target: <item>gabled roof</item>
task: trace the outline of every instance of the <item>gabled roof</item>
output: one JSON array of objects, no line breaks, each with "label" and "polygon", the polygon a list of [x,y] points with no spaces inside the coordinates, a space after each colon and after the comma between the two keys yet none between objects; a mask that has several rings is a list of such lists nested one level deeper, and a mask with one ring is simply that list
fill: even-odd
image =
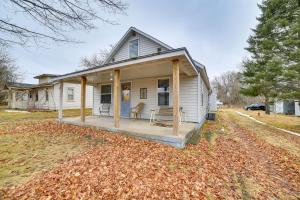
[{"label": "gabled roof", "polygon": [[[57,77],[52,80],[56,81],[69,77],[81,75],[87,73],[91,73],[103,70],[99,68],[107,68],[112,67],[116,65],[124,64],[141,60],[153,57],[154,58],[158,56],[161,56],[178,52],[184,52],[184,53],[190,61],[190,62],[195,69],[196,70],[200,73],[203,78],[205,83],[207,86],[209,90],[211,90],[210,85],[205,66],[197,61],[192,59],[192,58],[188,51],[185,47],[175,49],[155,38],[149,35],[134,27],[130,27],[127,31],[111,51],[103,63],[103,64],[98,66],[87,69],[77,71],[57,76]],[[119,49],[126,41],[131,35],[134,31],[135,32],[141,35],[162,46],[166,48],[168,50],[164,51],[155,53],[136,57],[109,63],[108,62]]]},{"label": "gabled roof", "polygon": [[130,27],[127,31],[119,41],[114,47],[109,54],[105,60],[104,63],[107,63],[112,57],[126,41],[128,37],[130,37],[133,32],[135,32],[141,35],[142,35],[147,38],[164,47],[168,50],[172,50],[173,48],[157,39],[146,33],[134,27]]},{"label": "gabled roof", "polygon": [[56,74],[40,74],[40,75],[33,77],[36,79],[38,79],[46,77],[54,78],[60,76]]}]

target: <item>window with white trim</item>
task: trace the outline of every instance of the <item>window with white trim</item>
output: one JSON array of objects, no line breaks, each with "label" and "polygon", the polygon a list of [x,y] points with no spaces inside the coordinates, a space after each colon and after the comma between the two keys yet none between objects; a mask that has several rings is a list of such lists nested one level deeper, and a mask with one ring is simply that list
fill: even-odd
[{"label": "window with white trim", "polygon": [[158,87],[157,91],[158,95],[158,106],[169,106],[169,79],[159,79],[158,82]]},{"label": "window with white trim", "polygon": [[111,104],[111,97],[112,93],[111,84],[107,84],[109,85],[101,85],[101,103],[104,104],[104,103],[107,104]]},{"label": "window with white trim", "polygon": [[129,58],[133,58],[138,57],[138,53],[139,43],[138,39],[133,40],[129,41]]},{"label": "window with white trim", "polygon": [[67,88],[67,100],[69,101],[73,101],[74,99],[74,88]]}]

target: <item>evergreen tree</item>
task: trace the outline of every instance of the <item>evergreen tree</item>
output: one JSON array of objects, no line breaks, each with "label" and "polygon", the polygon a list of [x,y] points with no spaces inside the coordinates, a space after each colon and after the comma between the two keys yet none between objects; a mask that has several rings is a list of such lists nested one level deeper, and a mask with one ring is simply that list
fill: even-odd
[{"label": "evergreen tree", "polygon": [[269,113],[269,103],[274,98],[278,98],[299,99],[300,95],[300,53],[299,46],[300,42],[299,35],[300,31],[299,4],[299,0],[264,0],[262,4],[258,5],[262,13],[257,19],[259,23],[247,41],[249,45],[246,49],[251,55],[251,58],[243,62],[243,75],[242,82],[243,84],[242,93],[246,95],[253,96],[261,95],[265,97],[266,108],[266,113]]},{"label": "evergreen tree", "polygon": [[279,85],[278,92],[280,98],[289,99],[300,99],[300,0],[273,0],[269,2],[268,7],[268,11],[272,16],[272,20],[274,24],[273,34],[276,36],[276,42],[278,47],[277,51],[280,58],[283,64],[283,71],[279,81]]}]

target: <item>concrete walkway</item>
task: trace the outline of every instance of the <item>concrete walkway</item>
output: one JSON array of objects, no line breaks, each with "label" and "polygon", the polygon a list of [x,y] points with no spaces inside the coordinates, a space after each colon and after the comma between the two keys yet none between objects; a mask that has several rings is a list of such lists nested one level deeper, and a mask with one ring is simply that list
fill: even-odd
[{"label": "concrete walkway", "polygon": [[243,113],[238,111],[235,112],[240,115],[248,118],[260,124],[269,126],[278,130],[280,130],[287,133],[298,136],[299,137],[300,137],[300,133],[295,132],[280,128],[274,126],[258,120],[249,115]]}]

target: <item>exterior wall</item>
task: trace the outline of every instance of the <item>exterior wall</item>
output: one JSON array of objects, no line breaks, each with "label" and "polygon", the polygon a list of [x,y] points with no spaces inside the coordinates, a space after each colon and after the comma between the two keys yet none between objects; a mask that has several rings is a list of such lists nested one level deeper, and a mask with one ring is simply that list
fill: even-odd
[{"label": "exterior wall", "polygon": [[44,78],[39,78],[39,84],[45,83],[49,81],[51,78],[49,77],[42,77]]},{"label": "exterior wall", "polygon": [[294,100],[296,101],[294,102],[295,104],[295,114],[296,116],[300,116],[300,105],[299,101]]},{"label": "exterior wall", "polygon": [[276,101],[274,104],[274,111],[275,113],[288,114],[292,114],[294,115],[296,111],[296,106],[294,102],[295,101],[284,100],[280,100],[282,101]]},{"label": "exterior wall", "polygon": [[[208,93],[204,86],[204,101],[202,106],[198,108],[199,103],[198,100],[198,91],[199,76],[188,77],[180,74],[180,105],[185,113],[186,121],[193,122],[200,122],[204,120],[208,109]],[[170,82],[170,86],[169,103],[172,107],[172,76],[167,77],[162,77],[148,78],[138,79],[127,81],[132,83],[131,90],[131,107],[135,107],[138,103],[143,102],[146,104],[142,113],[142,118],[146,119],[150,119],[150,114],[152,109],[158,109],[157,84],[158,78],[169,78]],[[94,87],[94,96],[93,115],[99,115],[100,100],[101,88],[101,84],[96,84]],[[147,88],[147,99],[140,99],[140,88]],[[112,92],[112,102],[110,110],[110,115],[113,116],[113,90]],[[111,82],[109,83],[112,84],[112,90],[113,88],[113,83]],[[108,84],[107,82],[102,84]],[[200,118],[198,116],[200,112]]]},{"label": "exterior wall", "polygon": [[[63,86],[63,109],[78,109],[80,108],[81,98],[80,100],[81,92],[81,86],[80,84],[68,83],[64,83]],[[86,108],[92,108],[93,103],[92,98],[93,100],[93,87],[88,85],[87,84],[86,95]],[[55,106],[55,109],[58,109],[59,105],[59,84],[55,84],[54,87],[54,97],[55,103],[52,105]],[[74,90],[74,100],[70,101],[68,100],[67,93],[67,89],[69,88],[73,88]]]},{"label": "exterior wall", "polygon": [[209,93],[208,89],[200,75],[198,76],[199,98],[198,104],[199,102],[198,110],[199,114],[198,115],[199,123],[203,123],[206,119],[207,114],[209,109],[209,97],[208,93]]},{"label": "exterior wall", "polygon": [[[161,48],[161,51],[165,51],[166,49],[166,48],[147,38],[137,33],[135,34],[137,35],[129,37],[126,41],[119,49],[115,54],[113,57],[116,60],[114,61],[126,60],[124,59],[129,59],[129,41],[136,39],[140,40],[139,41],[139,56],[149,55],[150,54],[157,53],[157,48]],[[111,62],[111,61],[112,60],[108,61]]]},{"label": "exterior wall", "polygon": [[210,96],[209,94],[209,111],[212,112],[216,112],[217,110],[217,95],[214,91]]},{"label": "exterior wall", "polygon": [[[28,107],[28,91],[12,91],[12,97],[11,108],[14,109],[27,109]],[[19,95],[23,95],[23,98],[18,98],[18,96],[21,96]]]},{"label": "exterior wall", "polygon": [[[26,95],[24,92],[24,100],[22,101],[16,99],[16,92],[18,91],[12,91],[12,97],[11,108],[14,109],[28,109],[32,108],[37,109],[42,109],[57,110],[59,106],[59,84],[54,84],[54,86],[52,87],[35,89],[31,91],[32,95],[32,98],[29,98],[29,91],[26,91]],[[80,84],[66,83],[64,83],[63,109],[79,109],[80,107],[81,100],[80,99],[81,91]],[[86,103],[86,107],[88,108],[92,108],[93,102],[93,87],[91,86],[87,86]],[[74,100],[72,101],[68,101],[67,96],[67,88],[70,88],[68,87],[74,88]],[[46,101],[46,88],[48,91],[48,101]],[[38,93],[38,101],[36,101],[36,93]]]},{"label": "exterior wall", "polygon": [[277,113],[283,113],[283,101],[278,101],[274,102],[274,112]]}]

